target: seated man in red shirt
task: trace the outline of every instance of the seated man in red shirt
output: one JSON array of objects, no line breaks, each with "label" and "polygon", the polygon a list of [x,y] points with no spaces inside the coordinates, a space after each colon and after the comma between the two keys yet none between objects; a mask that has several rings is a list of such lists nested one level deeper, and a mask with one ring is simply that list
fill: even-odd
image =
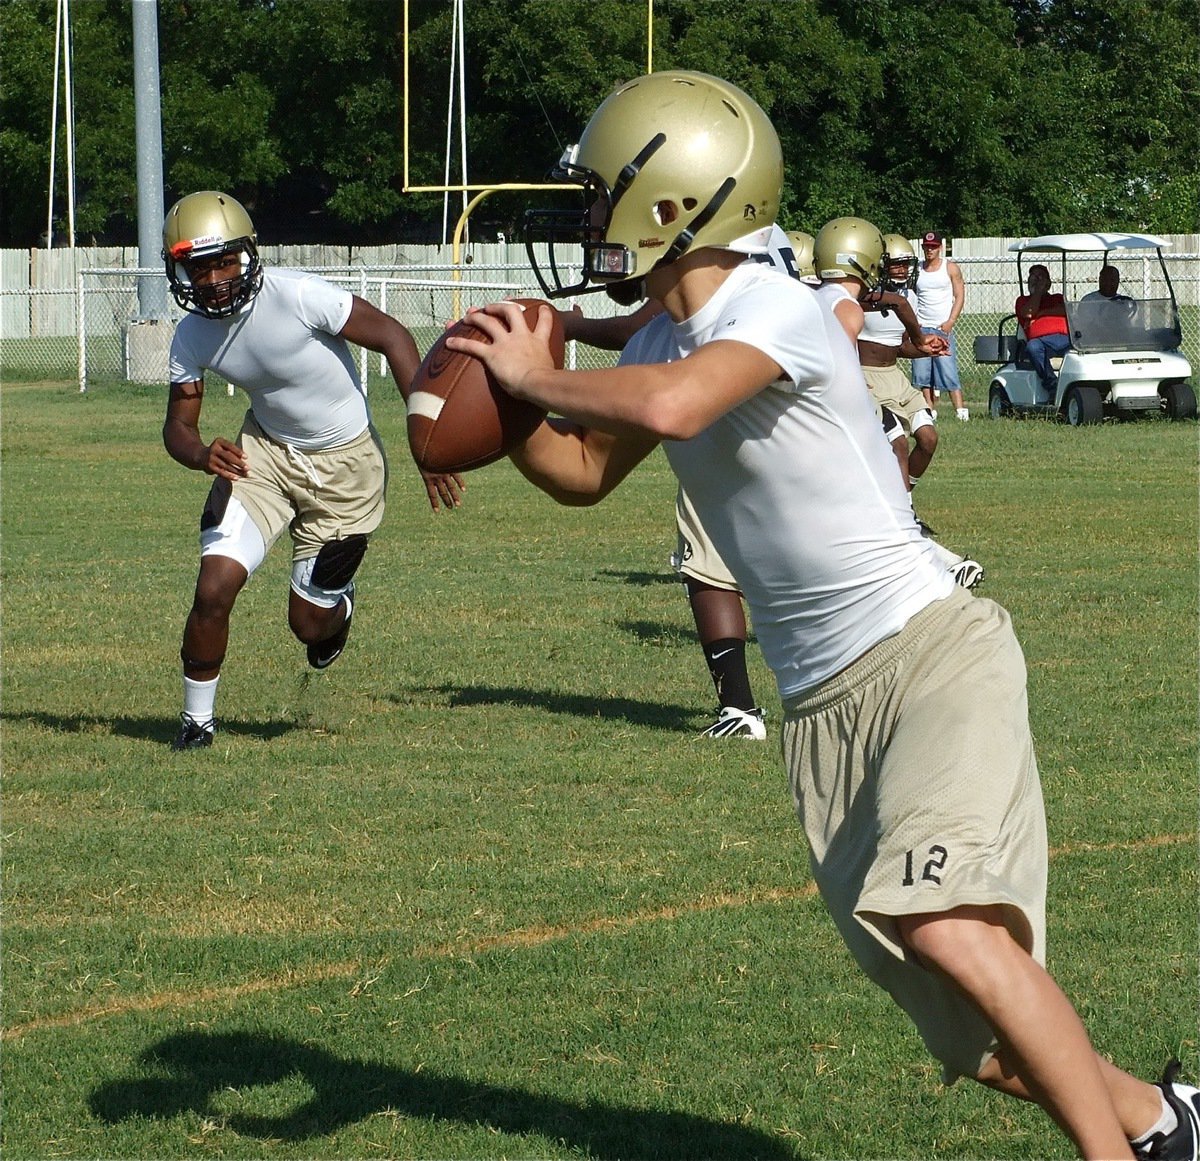
[{"label": "seated man in red shirt", "polygon": [[1057,392],[1058,377],[1050,363],[1050,357],[1063,355],[1071,345],[1063,295],[1050,293],[1051,280],[1048,268],[1040,263],[1030,267],[1028,278],[1029,294],[1018,296],[1014,309],[1027,341],[1026,352],[1038,373],[1043,386],[1053,395]]}]

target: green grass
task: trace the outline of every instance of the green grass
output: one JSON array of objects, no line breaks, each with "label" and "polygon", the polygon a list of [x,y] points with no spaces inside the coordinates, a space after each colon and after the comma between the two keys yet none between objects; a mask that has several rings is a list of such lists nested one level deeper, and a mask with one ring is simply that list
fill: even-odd
[{"label": "green grass", "polygon": [[[287,555],[279,547],[240,599],[218,705],[222,733],[211,751],[169,754],[179,704],[178,645],[195,575],[195,528],[207,481],[172,464],[160,445],[163,392],[122,386],[79,395],[70,384],[25,383],[3,390],[4,1114],[0,1142],[5,1158],[101,1157],[1069,1158],[1072,1149],[1040,1112],[963,1083],[947,1091],[908,1023],[855,969],[814,893],[776,746],[705,744],[694,739],[713,703],[685,600],[665,565],[674,541],[672,477],[658,455],[597,510],[558,509],[503,463],[470,475],[464,509],[433,516],[405,450],[402,405],[383,386],[371,394],[393,467],[388,517],[361,570],[355,631],[346,655],[324,675],[310,672],[286,628]],[[1152,1075],[1176,1052],[1196,1076],[1196,425],[1151,421],[1091,428],[980,419],[941,426],[942,444],[916,505],[944,542],[986,563],[986,594],[1010,608],[1025,648],[1051,835],[1050,966],[1084,1014],[1099,1049],[1138,1074]],[[245,402],[211,391],[203,419],[207,435],[235,434]],[[774,724],[780,708],[755,648],[751,675]]]}]

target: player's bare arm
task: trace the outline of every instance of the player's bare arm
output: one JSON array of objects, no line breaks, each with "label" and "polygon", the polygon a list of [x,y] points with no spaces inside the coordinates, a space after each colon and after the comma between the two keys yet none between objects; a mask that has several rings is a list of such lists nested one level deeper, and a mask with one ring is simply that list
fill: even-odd
[{"label": "player's bare arm", "polygon": [[472,313],[471,322],[490,337],[490,343],[455,336],[446,345],[479,358],[510,393],[582,425],[617,435],[649,436],[657,440],[692,438],[722,415],[782,376],[781,367],[755,347],[734,341],[710,342],[686,358],[667,364],[626,366],[594,371],[559,371],[554,368],[548,344],[553,319],[544,308],[533,331],[516,325],[518,306],[501,302]]},{"label": "player's bare arm", "polygon": [[400,322],[355,294],[352,298],[350,314],[340,333],[341,338],[383,355],[387,361],[392,375],[403,397],[407,398],[412,382],[421,361],[413,336]]},{"label": "player's bare arm", "polygon": [[[403,398],[407,400],[413,379],[420,364],[420,358],[411,333],[397,320],[356,295],[352,299],[351,312],[339,335],[346,340],[381,354],[386,358],[391,373]],[[432,473],[419,469],[431,508],[435,513],[443,507],[450,509],[460,507],[466,485],[461,475]]]},{"label": "player's bare arm", "polygon": [[660,442],[652,436],[617,436],[584,427],[566,419],[550,418],[540,425],[525,443],[509,454],[513,463],[528,480],[561,504],[569,506],[585,506],[597,503],[610,493]]},{"label": "player's bare arm", "polygon": [[221,437],[214,439],[211,444],[205,444],[198,429],[203,396],[203,381],[197,380],[171,384],[166,418],[163,429],[164,446],[172,458],[186,467],[234,481],[247,476],[248,468],[242,451],[236,444]]},{"label": "player's bare arm", "polygon": [[635,312],[626,315],[603,318],[594,318],[584,315],[578,306],[559,311],[566,340],[580,341],[599,349],[621,350],[639,329],[662,312],[662,306],[654,300],[649,300]]}]

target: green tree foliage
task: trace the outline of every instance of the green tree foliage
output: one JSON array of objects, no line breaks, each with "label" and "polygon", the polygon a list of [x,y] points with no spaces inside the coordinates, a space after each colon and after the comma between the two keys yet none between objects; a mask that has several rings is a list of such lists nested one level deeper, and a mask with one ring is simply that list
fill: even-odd
[{"label": "green tree foliage", "polygon": [[[647,5],[640,0],[468,0],[464,34],[469,182],[539,183],[608,90],[648,68],[684,67],[717,73],[745,87],[766,108],[779,130],[787,164],[783,224],[812,231],[833,215],[856,213],[909,235],[933,225],[958,234],[1016,234],[1071,229],[1195,230],[1200,225],[1198,0],[776,0],[654,0],[652,49],[647,43]],[[434,239],[453,226],[465,196],[404,192],[405,4],[396,0],[159,0],[164,166],[168,200],[196,188],[226,188],[251,206],[263,237],[273,241]],[[78,237],[130,241],[137,235],[131,0],[73,0]],[[56,0],[8,0],[0,5],[0,245],[36,245],[45,229]],[[461,184],[457,81],[451,70],[452,0],[409,0],[407,184]],[[474,229],[513,228],[525,203],[548,194],[495,195],[472,216]],[[60,132],[55,201],[60,220],[66,209],[65,135]]]}]

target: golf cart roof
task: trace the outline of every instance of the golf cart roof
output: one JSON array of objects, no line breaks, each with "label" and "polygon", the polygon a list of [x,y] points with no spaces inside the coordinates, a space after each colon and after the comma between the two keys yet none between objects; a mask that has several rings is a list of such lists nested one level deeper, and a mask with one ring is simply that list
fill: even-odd
[{"label": "golf cart roof", "polygon": [[1101,253],[1118,249],[1146,249],[1157,250],[1171,245],[1170,241],[1154,235],[1127,233],[1074,233],[1070,234],[1046,235],[1011,244],[1008,249],[1019,253],[1030,252],[1054,253],[1081,252]]}]

